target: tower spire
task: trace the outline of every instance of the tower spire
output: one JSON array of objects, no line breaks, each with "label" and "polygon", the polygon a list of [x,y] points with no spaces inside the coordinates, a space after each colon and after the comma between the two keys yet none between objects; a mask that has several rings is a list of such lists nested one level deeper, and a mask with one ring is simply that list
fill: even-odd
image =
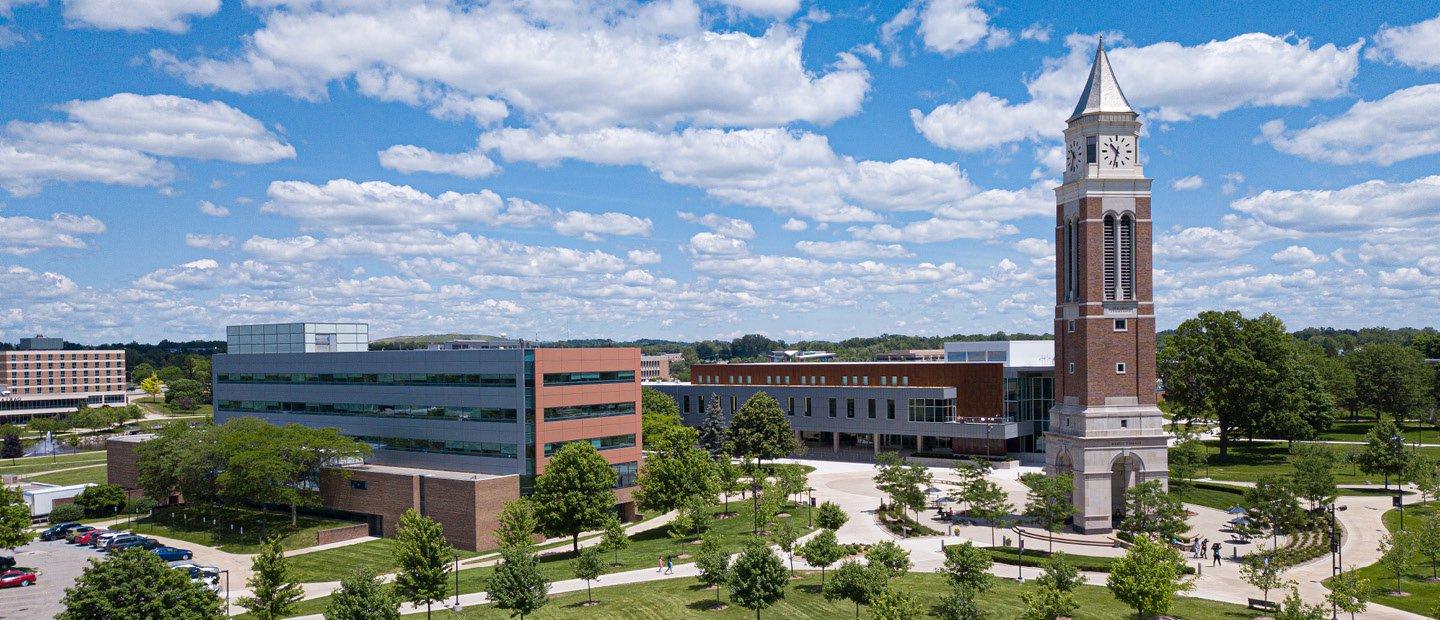
[{"label": "tower spire", "polygon": [[1100,112],[1133,112],[1115,77],[1106,53],[1102,35],[1099,41],[1090,73],[1084,89],[1071,117],[1072,119],[1085,114]]}]

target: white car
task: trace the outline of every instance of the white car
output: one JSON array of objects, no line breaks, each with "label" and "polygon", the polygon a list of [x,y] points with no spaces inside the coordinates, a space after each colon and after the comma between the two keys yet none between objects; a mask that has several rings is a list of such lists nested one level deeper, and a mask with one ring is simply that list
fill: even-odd
[{"label": "white car", "polygon": [[209,566],[203,566],[184,561],[169,562],[169,566],[177,570],[183,570],[187,572],[192,581],[197,581],[203,583],[208,589],[218,592],[220,589],[220,572],[217,567]]},{"label": "white car", "polygon": [[96,537],[92,537],[91,543],[91,547],[104,550],[110,541],[116,537],[132,535],[132,532],[116,531],[108,531]]}]

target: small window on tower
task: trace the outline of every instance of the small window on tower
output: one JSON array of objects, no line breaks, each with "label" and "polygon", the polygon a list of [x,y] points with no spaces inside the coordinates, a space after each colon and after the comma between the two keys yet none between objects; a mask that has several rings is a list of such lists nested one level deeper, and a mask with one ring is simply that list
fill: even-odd
[{"label": "small window on tower", "polygon": [[1086,163],[1091,164],[1096,163],[1097,159],[1097,138],[1093,136],[1086,138]]},{"label": "small window on tower", "polygon": [[1114,331],[1119,332],[1123,332],[1128,330],[1128,323],[1127,319],[1115,319],[1114,322]]},{"label": "small window on tower", "polygon": [[1116,363],[1115,369],[1117,374],[1126,374],[1127,370],[1125,363]]},{"label": "small window on tower", "polygon": [[1068,362],[1067,370],[1068,374],[1074,374],[1075,370],[1075,364],[1074,362],[1070,362],[1069,364]]},{"label": "small window on tower", "polygon": [[1068,320],[1067,323],[1067,333],[1071,333],[1075,332],[1076,328],[1076,320]]},{"label": "small window on tower", "polygon": [[1123,429],[1124,428],[1128,427],[1128,420],[1126,419],[1121,419],[1120,421],[1120,425]]}]

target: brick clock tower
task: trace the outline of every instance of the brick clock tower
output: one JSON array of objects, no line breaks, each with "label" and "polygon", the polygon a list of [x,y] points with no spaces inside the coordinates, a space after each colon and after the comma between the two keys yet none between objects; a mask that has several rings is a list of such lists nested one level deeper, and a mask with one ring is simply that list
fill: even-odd
[{"label": "brick clock tower", "polygon": [[1152,254],[1151,179],[1145,177],[1138,158],[1140,124],[1116,80],[1101,42],[1083,92],[1064,133],[1067,163],[1062,185],[1057,188],[1055,356],[1055,402],[1046,439],[1046,473],[1074,475],[1075,528],[1086,533],[1110,532],[1123,510],[1123,491],[1147,480],[1167,481],[1167,437],[1156,401],[1155,317],[1152,296]]}]

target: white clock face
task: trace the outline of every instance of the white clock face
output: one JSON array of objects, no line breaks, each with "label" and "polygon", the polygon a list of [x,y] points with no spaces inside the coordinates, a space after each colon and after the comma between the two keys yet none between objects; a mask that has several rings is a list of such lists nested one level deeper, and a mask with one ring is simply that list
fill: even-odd
[{"label": "white clock face", "polygon": [[1066,153],[1066,170],[1070,172],[1074,172],[1084,168],[1085,160],[1084,146],[1081,140],[1076,139],[1069,142]]},{"label": "white clock face", "polygon": [[1099,163],[1102,168],[1122,168],[1134,166],[1136,160],[1134,144],[1130,137],[1120,136],[1111,136],[1102,138],[1097,146]]}]

